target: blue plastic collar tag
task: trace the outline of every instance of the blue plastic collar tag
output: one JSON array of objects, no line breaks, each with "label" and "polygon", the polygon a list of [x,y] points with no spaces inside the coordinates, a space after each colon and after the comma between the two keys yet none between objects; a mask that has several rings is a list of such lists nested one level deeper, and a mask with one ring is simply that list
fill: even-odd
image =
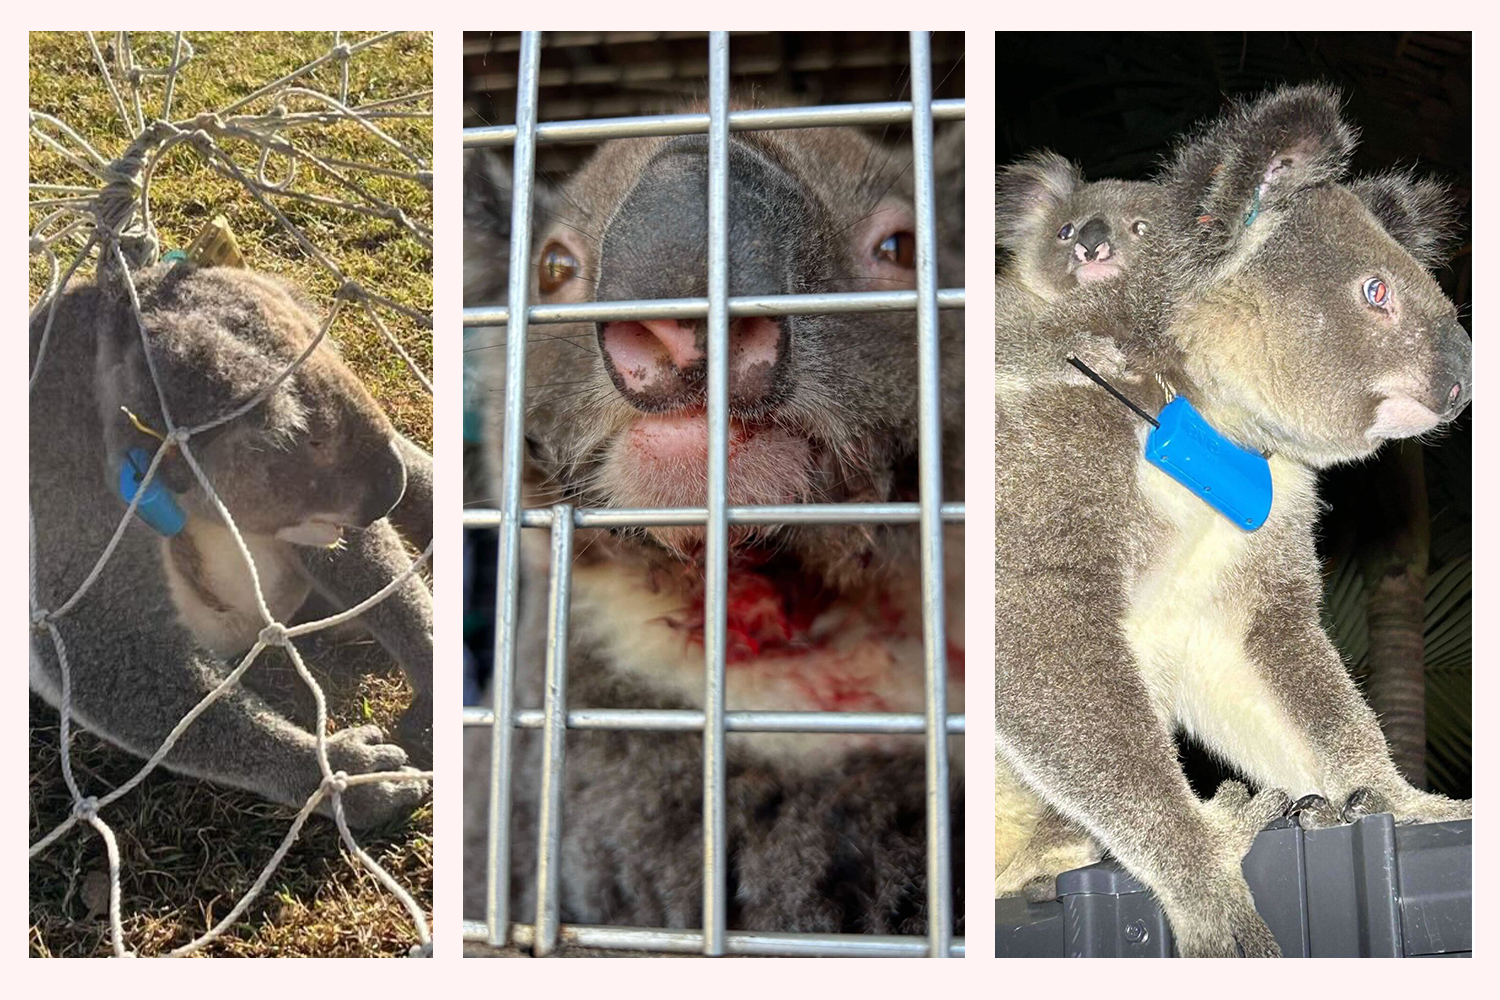
[{"label": "blue plastic collar tag", "polygon": [[[136,513],[148,526],[163,536],[172,536],[182,531],[185,526],[185,517],[168,487],[163,483],[158,475],[143,491]],[[134,498],[149,467],[152,456],[142,447],[132,447],[127,452],[121,467],[119,481],[119,494],[127,504]]]},{"label": "blue plastic collar tag", "polygon": [[1150,432],[1145,445],[1145,458],[1244,530],[1253,532],[1264,523],[1271,509],[1273,493],[1269,464],[1265,457],[1234,444],[1206,422],[1185,397],[1178,396],[1158,414],[1159,425]]}]

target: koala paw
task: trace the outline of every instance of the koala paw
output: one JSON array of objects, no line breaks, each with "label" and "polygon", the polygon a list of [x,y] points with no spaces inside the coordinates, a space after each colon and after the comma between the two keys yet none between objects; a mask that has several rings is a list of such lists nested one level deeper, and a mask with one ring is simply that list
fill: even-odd
[{"label": "koala paw", "polygon": [[[1066,354],[1076,358],[1106,380],[1119,378],[1126,373],[1127,359],[1114,340],[1107,337],[1088,335],[1081,335],[1075,338]],[[1067,384],[1087,386],[1095,384],[1072,365],[1064,361]]]},{"label": "koala paw", "polygon": [[1219,785],[1213,798],[1204,804],[1212,822],[1224,830],[1239,853],[1236,864],[1250,848],[1256,836],[1271,823],[1287,815],[1295,805],[1289,796],[1280,789],[1264,789],[1252,796],[1247,786],[1238,781],[1226,780]]},{"label": "koala paw", "polygon": [[[382,825],[407,815],[430,793],[430,785],[424,778],[353,785],[341,795],[345,818],[352,827],[364,828]],[[384,734],[378,726],[369,725],[339,731],[328,738],[328,750],[330,762],[335,771],[343,771],[351,776],[383,772],[400,772],[413,775],[419,772],[409,766],[406,752],[399,746],[384,742]],[[332,815],[331,800],[325,800],[319,807],[325,814]]]},{"label": "koala paw", "polygon": [[1224,890],[1196,901],[1190,908],[1172,907],[1167,911],[1181,957],[1280,957],[1282,952],[1274,936],[1256,910],[1249,892],[1241,878],[1239,886],[1225,886]]},{"label": "koala paw", "polygon": [[1344,822],[1353,822],[1365,816],[1387,812],[1393,815],[1397,823],[1406,824],[1455,821],[1472,818],[1472,803],[1467,800],[1457,800],[1411,788],[1406,794],[1394,797],[1385,795],[1370,787],[1360,787],[1351,792],[1344,804],[1342,812]]}]

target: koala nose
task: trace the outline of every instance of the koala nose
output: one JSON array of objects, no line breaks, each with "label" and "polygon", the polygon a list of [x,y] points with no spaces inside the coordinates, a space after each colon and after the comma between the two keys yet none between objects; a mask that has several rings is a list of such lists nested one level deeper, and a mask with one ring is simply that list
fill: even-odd
[{"label": "koala nose", "polygon": [[1447,325],[1440,337],[1440,351],[1434,389],[1441,408],[1439,411],[1445,420],[1455,418],[1468,405],[1472,396],[1472,348],[1470,335],[1458,323],[1453,322]]},{"label": "koala nose", "polygon": [[1111,256],[1112,251],[1109,241],[1111,233],[1108,225],[1102,217],[1091,218],[1079,231],[1074,250],[1075,256],[1084,261],[1106,260]]},{"label": "koala nose", "polygon": [[360,525],[366,527],[387,515],[403,498],[406,486],[406,468],[395,441],[388,438],[385,447],[372,454],[368,468],[370,488],[359,510]]},{"label": "koala nose", "polygon": [[[640,322],[616,322],[604,324],[599,338],[608,370],[618,390],[637,408],[650,412],[669,411],[701,402],[706,377],[705,324],[693,321],[651,320]],[[731,321],[729,332],[729,386],[731,407],[741,410],[752,409],[774,394],[774,374],[783,355],[783,329],[781,323],[772,318],[742,318]]]},{"label": "koala nose", "polygon": [[[650,160],[605,230],[600,249],[596,301],[704,297],[707,292],[707,145],[705,136],[683,136],[665,143]],[[817,256],[805,246],[816,228],[817,215],[806,195],[785,170],[741,139],[731,138],[728,160],[728,267],[730,296],[776,295],[797,291],[796,279]],[[663,412],[702,404],[707,326],[702,320],[599,323],[596,334],[604,364],[616,388],[631,405],[648,412]],[[796,319],[744,318],[732,321],[730,331],[730,405],[737,413],[764,413],[785,394],[789,376],[787,359]]]}]

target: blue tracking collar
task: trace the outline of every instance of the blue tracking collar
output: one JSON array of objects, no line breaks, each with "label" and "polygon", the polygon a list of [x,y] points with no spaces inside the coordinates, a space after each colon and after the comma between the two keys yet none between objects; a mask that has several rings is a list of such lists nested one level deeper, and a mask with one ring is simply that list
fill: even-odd
[{"label": "blue tracking collar", "polygon": [[150,467],[151,453],[140,447],[131,447],[127,451],[120,469],[118,492],[127,505],[141,492],[141,498],[136,510],[137,517],[158,533],[168,537],[178,534],[185,526],[185,517],[170,490],[157,475],[142,491],[139,484]]},{"label": "blue tracking collar", "polygon": [[1186,398],[1179,396],[1165,406],[1145,443],[1145,458],[1195,494],[1243,530],[1254,531],[1264,523],[1272,507],[1273,489],[1268,460],[1261,454],[1245,449],[1226,438],[1204,419]]},{"label": "blue tracking collar", "polygon": [[1257,530],[1270,514],[1273,498],[1273,487],[1267,457],[1235,444],[1209,424],[1184,396],[1172,399],[1154,419],[1077,358],[1070,356],[1066,360],[1153,426],[1145,444],[1144,457],[1244,531]]}]

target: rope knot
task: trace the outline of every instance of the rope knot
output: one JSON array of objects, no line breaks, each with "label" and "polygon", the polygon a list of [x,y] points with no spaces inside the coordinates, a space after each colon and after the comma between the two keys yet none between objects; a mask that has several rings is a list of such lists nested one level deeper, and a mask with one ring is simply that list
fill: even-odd
[{"label": "rope knot", "polygon": [[341,794],[348,789],[348,773],[341,770],[324,779],[322,783],[323,790],[331,794]]},{"label": "rope knot", "polygon": [[352,54],[350,45],[346,42],[342,42],[332,48],[330,55],[331,57],[342,60],[348,60]]},{"label": "rope knot", "polygon": [[286,646],[289,640],[286,627],[281,622],[274,622],[262,628],[258,637],[260,642],[266,646]]},{"label": "rope knot", "polygon": [[35,609],[31,615],[31,625],[33,629],[38,632],[44,632],[49,621],[51,612],[44,609]]},{"label": "rope knot", "polygon": [[183,444],[189,440],[192,435],[192,429],[184,426],[178,426],[170,431],[165,437],[166,443],[170,444],[180,449]]},{"label": "rope knot", "polygon": [[73,813],[81,822],[92,822],[98,817],[99,802],[96,796],[89,796],[80,799],[74,803]]},{"label": "rope knot", "polygon": [[29,238],[29,255],[35,255],[44,252],[47,247],[47,241],[38,235],[34,235]]},{"label": "rope knot", "polygon": [[365,292],[361,285],[357,282],[350,279],[346,279],[336,292],[336,298],[342,299],[348,301],[358,301],[364,296]]}]

